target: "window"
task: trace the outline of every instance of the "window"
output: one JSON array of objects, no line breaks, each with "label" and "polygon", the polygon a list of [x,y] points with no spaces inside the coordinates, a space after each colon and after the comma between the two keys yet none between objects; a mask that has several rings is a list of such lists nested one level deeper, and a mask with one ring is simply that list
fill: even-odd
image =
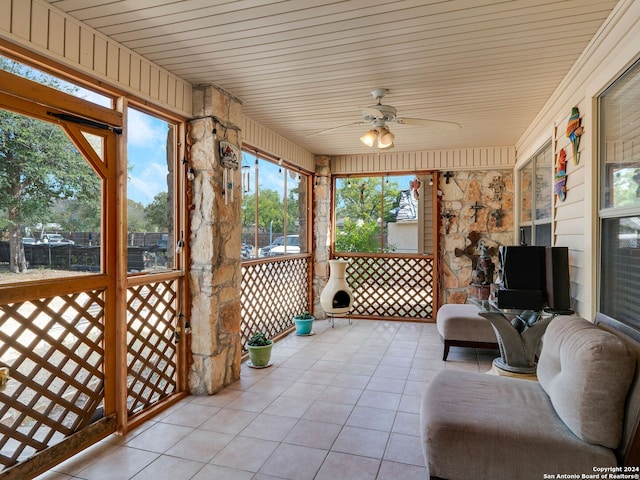
[{"label": "window", "polygon": [[520,207],[520,221],[521,243],[540,246],[551,246],[551,214],[553,202],[552,196],[553,174],[552,150],[550,142],[533,156],[520,171],[520,189],[522,196]]},{"label": "window", "polygon": [[419,225],[419,188],[424,182],[416,183],[416,175],[397,176],[341,177],[335,179],[335,252],[377,253],[381,252],[418,253]]},{"label": "window", "polygon": [[127,118],[128,123],[127,152],[127,272],[134,273],[175,268],[174,261],[177,242],[181,239],[176,238],[174,224],[174,200],[175,138],[175,125],[137,109],[129,108]]},{"label": "window", "polygon": [[640,327],[640,299],[637,293],[637,287],[640,283],[640,151],[637,147],[640,137],[640,63],[638,63],[605,91],[599,99],[600,211],[601,262],[600,279],[599,311],[635,327]]},{"label": "window", "polygon": [[242,175],[243,200],[242,205],[242,223],[243,227],[241,256],[243,260],[303,253],[308,253],[308,196],[310,176],[281,160],[276,161],[243,150]]}]

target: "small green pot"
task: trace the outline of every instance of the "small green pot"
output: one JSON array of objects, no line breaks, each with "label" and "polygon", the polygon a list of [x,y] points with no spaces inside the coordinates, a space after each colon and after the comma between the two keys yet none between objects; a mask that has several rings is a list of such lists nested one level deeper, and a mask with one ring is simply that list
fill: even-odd
[{"label": "small green pot", "polygon": [[314,318],[308,319],[301,319],[294,316],[294,321],[296,328],[296,335],[310,335]]},{"label": "small green pot", "polygon": [[249,353],[250,360],[253,366],[258,367],[265,367],[269,365],[273,343],[274,342],[270,340],[268,345],[262,346],[254,346],[246,345]]}]

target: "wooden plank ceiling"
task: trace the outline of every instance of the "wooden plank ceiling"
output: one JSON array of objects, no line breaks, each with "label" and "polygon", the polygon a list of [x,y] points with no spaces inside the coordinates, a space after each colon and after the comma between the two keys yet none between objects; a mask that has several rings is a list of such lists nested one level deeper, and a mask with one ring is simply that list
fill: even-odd
[{"label": "wooden plank ceiling", "polygon": [[243,101],[245,115],[314,153],[335,155],[371,153],[358,139],[370,128],[365,125],[346,126],[324,134],[308,136],[314,132],[362,121],[361,107],[376,103],[369,92],[378,87],[389,89],[383,103],[397,107],[398,116],[453,121],[463,125],[459,131],[391,124],[396,152],[459,147],[514,145],[615,7],[616,0],[460,0],[440,1],[418,0],[182,0],[47,0],[48,2],[193,84],[217,84]]}]

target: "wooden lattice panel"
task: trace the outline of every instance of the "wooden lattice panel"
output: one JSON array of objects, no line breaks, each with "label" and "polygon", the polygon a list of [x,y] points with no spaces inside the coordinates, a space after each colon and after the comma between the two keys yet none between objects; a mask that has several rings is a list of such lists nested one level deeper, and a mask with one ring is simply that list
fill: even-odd
[{"label": "wooden lattice panel", "polygon": [[335,257],[350,261],[345,275],[354,295],[353,315],[376,317],[387,317],[407,319],[429,319],[433,317],[433,258],[423,256],[403,256],[359,254]]},{"label": "wooden lattice panel", "polygon": [[310,257],[297,257],[286,259],[253,264],[247,263],[242,265],[242,283],[241,290],[242,316],[241,331],[243,349],[246,349],[246,342],[251,335],[257,331],[262,331],[270,337],[274,337],[293,326],[293,317],[306,310],[310,310],[308,301],[309,295],[309,283]]},{"label": "wooden lattice panel", "polygon": [[91,291],[11,304],[0,305],[0,366],[9,366],[11,379],[0,394],[0,463],[4,468],[13,465],[63,440],[101,417],[104,392],[104,353],[103,349],[104,327],[104,291]]},{"label": "wooden lattice panel", "polygon": [[176,360],[176,346],[174,340],[174,333],[178,315],[177,306],[177,280],[168,281],[132,287],[128,288],[127,312],[127,364],[128,372],[127,385],[128,389],[127,404],[128,415],[132,415],[174,393],[177,387],[176,378],[177,365]]}]

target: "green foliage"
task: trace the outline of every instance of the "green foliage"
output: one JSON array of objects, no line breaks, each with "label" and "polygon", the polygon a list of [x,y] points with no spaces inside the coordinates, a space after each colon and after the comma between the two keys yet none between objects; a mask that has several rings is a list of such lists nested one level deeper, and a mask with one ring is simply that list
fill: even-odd
[{"label": "green foliage", "polygon": [[160,192],[155,195],[151,203],[143,208],[147,223],[152,230],[156,231],[167,231],[169,225],[168,192]]},{"label": "green foliage", "polygon": [[311,313],[307,311],[304,311],[303,313],[293,318],[301,320],[307,320],[314,319],[313,315],[309,314]]},{"label": "green foliage", "polygon": [[[270,227],[275,232],[282,232],[284,228],[284,205],[278,192],[272,189],[260,189],[258,197],[258,228],[263,231],[269,231]],[[255,218],[255,194],[244,195],[243,202],[244,217],[242,222],[246,225],[253,225]]]},{"label": "green foliage", "polygon": [[247,341],[247,345],[252,346],[264,346],[269,345],[271,341],[267,338],[266,334],[265,334],[261,332],[257,332]]},{"label": "green foliage", "polygon": [[353,221],[347,218],[344,222],[342,229],[336,233],[336,251],[343,252],[350,252],[373,253],[381,251],[380,228],[376,221]]},{"label": "green foliage", "polygon": [[128,198],[127,203],[127,229],[128,233],[147,232],[147,222],[144,205]]}]

